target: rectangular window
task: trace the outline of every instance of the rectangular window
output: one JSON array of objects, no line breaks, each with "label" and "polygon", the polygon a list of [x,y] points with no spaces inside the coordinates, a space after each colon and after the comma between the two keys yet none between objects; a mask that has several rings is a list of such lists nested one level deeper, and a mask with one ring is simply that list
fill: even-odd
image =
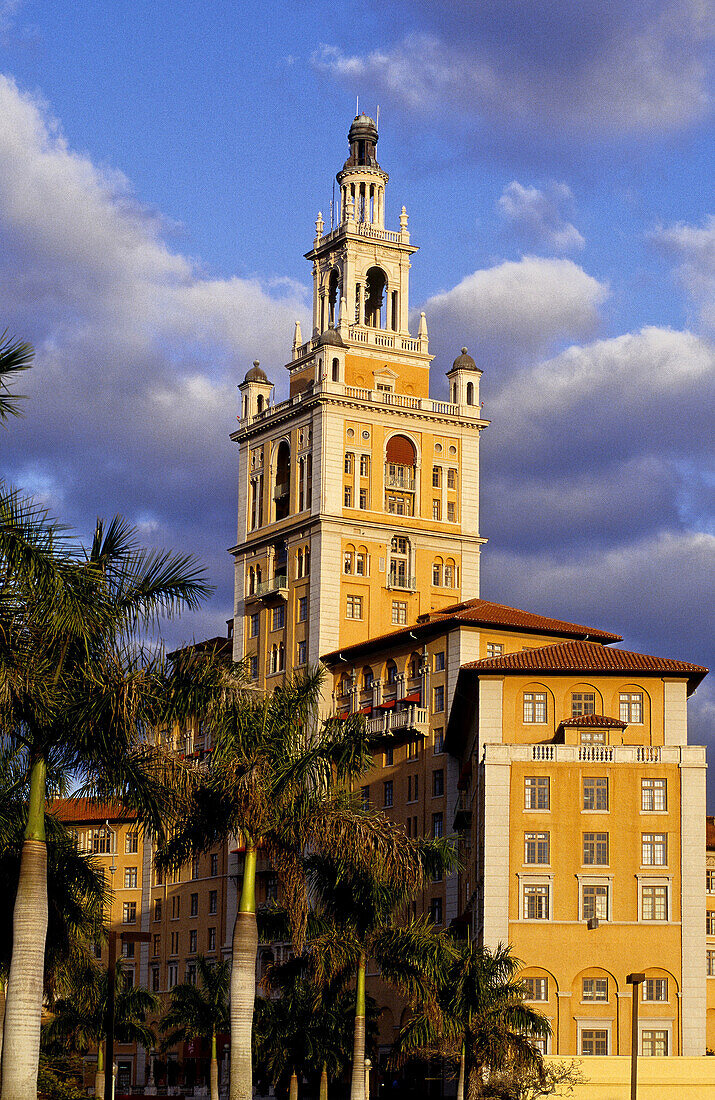
[{"label": "rectangular window", "polygon": [[187,963],[186,970],[186,975],[185,979],[187,984],[195,986],[197,981],[197,968],[195,963]]},{"label": "rectangular window", "polygon": [[706,913],[706,934],[710,936],[715,936],[715,912],[710,911]]},{"label": "rectangular window", "polygon": [[156,899],[154,903],[154,921],[157,922],[161,921],[162,915],[162,903],[160,899]]},{"label": "rectangular window", "polygon": [[131,959],[135,958],[135,950],[136,946],[135,942],[123,942],[122,945],[122,957]]},{"label": "rectangular window", "polygon": [[190,916],[198,916],[198,907],[199,897],[198,893],[192,893],[190,897]]},{"label": "rectangular window", "polygon": [[360,457],[360,477],[369,477],[369,456],[363,454]]},{"label": "rectangular window", "polygon": [[418,798],[419,782],[419,775],[408,776],[407,781],[407,802],[416,801]]},{"label": "rectangular window", "polygon": [[[455,503],[451,501],[447,503],[447,521],[452,523],[456,522],[456,508]],[[451,587],[451,583],[449,586]]]},{"label": "rectangular window", "polygon": [[667,834],[659,833],[647,833],[642,835],[642,866],[667,866]]},{"label": "rectangular window", "polygon": [[254,654],[249,657],[249,674],[251,679],[254,680],[258,679],[259,669],[259,665],[258,656]]},{"label": "rectangular window", "polygon": [[531,884],[525,884],[523,888],[523,911],[524,919],[531,920],[549,920],[549,885]]},{"label": "rectangular window", "polygon": [[199,878],[199,860],[198,856],[194,856],[192,860],[192,868],[191,877],[193,881]]},{"label": "rectangular window", "polygon": [[550,836],[548,832],[528,832],[524,834],[524,864],[549,864],[550,860]]},{"label": "rectangular window", "polygon": [[167,988],[170,989],[174,988],[178,983],[178,964],[174,963],[170,963],[167,967]]},{"label": "rectangular window", "polygon": [[300,666],[307,664],[307,643],[304,639],[297,642],[297,665]]},{"label": "rectangular window", "polygon": [[456,489],[456,480],[457,470],[453,468],[449,468],[447,472],[447,489]]},{"label": "rectangular window", "polygon": [[441,499],[433,499],[432,506],[432,516],[433,520],[441,520]]},{"label": "rectangular window", "polygon": [[442,899],[438,897],[439,898],[432,898],[430,902],[430,919],[433,924],[440,925],[443,923],[443,914]]},{"label": "rectangular window", "polygon": [[160,985],[160,972],[159,967],[152,967],[151,990],[155,993],[159,991]]},{"label": "rectangular window", "polygon": [[392,780],[384,781],[383,800],[383,806],[388,808],[393,806],[393,797],[394,789]]},{"label": "rectangular window", "polygon": [[179,950],[179,932],[174,930],[171,934],[171,945],[170,954],[174,955],[178,954]]},{"label": "rectangular window", "polygon": [[549,777],[543,776],[525,777],[525,809],[530,810],[550,810],[550,782]]},{"label": "rectangular window", "polygon": [[344,491],[344,507],[348,508],[352,507],[352,490],[350,486],[345,486]]},{"label": "rectangular window", "polygon": [[440,651],[434,654],[434,671],[437,672],[443,671],[445,668],[445,651]]},{"label": "rectangular window", "polygon": [[353,570],[353,551],[346,551],[344,555],[344,573],[348,575],[352,574]]},{"label": "rectangular window", "polygon": [[368,508],[368,490],[365,488],[361,488],[359,492],[359,505],[360,509],[365,510]]},{"label": "rectangular window", "polygon": [[357,576],[368,576],[368,558],[365,552],[357,552],[355,562],[355,571]]},{"label": "rectangular window", "polygon": [[438,769],[433,771],[432,796],[437,797],[443,796],[444,792],[444,773],[443,769]]},{"label": "rectangular window", "polygon": [[346,474],[352,474],[353,466],[353,454],[349,452],[345,454],[344,466],[344,470]]},{"label": "rectangular window", "polygon": [[308,599],[306,595],[298,598],[298,622],[303,622],[307,620],[308,608]]},{"label": "rectangular window", "polygon": [[349,619],[362,620],[362,597],[348,595],[346,598],[346,618]]},{"label": "rectangular window", "polygon": [[641,1031],[641,1054],[644,1056],[664,1057],[668,1055],[668,1031],[665,1029],[656,1029],[648,1028]]},{"label": "rectangular window", "polygon": [[154,956],[160,955],[161,950],[161,934],[154,934],[152,942],[152,952]]},{"label": "rectangular window", "polygon": [[642,724],[643,718],[643,697],[642,693],[620,693],[619,698],[620,720],[629,724]]},{"label": "rectangular window", "polygon": [[179,895],[172,895],[172,920],[179,919],[180,915],[180,902],[181,900]]},{"label": "rectangular window", "polygon": [[432,473],[432,486],[435,488],[440,488],[442,483],[442,472],[440,466],[434,466]]},{"label": "rectangular window", "polygon": [[668,1002],[668,978],[647,978],[642,986],[643,993],[642,998],[644,1002]]},{"label": "rectangular window", "polygon": [[125,854],[136,854],[138,851],[138,833],[132,830],[127,833],[125,837]]},{"label": "rectangular window", "polygon": [[251,638],[257,637],[259,635],[260,625],[260,612],[251,613],[250,620],[250,631],[249,633]]},{"label": "rectangular window", "polygon": [[595,713],[595,693],[585,692],[580,692],[576,693],[572,693],[572,706],[571,711],[573,717],[585,715],[590,715]]},{"label": "rectangular window", "polygon": [[581,1055],[586,1056],[604,1056],[608,1055],[609,1035],[608,1030],[604,1029],[595,1029],[589,1028],[581,1030]]},{"label": "rectangular window", "polygon": [[548,979],[545,977],[528,977],[523,980],[526,1001],[548,1001]]},{"label": "rectangular window", "polygon": [[595,1001],[606,1002],[608,999],[608,983],[607,978],[584,978],[582,985],[582,1001]]},{"label": "rectangular window", "polygon": [[392,746],[385,749],[384,754],[383,767],[392,766],[394,762],[394,750]]},{"label": "rectangular window", "polygon": [[210,876],[215,878],[218,874],[218,854],[213,852],[210,856]]},{"label": "rectangular window", "polygon": [[123,905],[123,924],[132,924],[136,922],[137,902],[125,902]]},{"label": "rectangular window", "polygon": [[444,728],[442,727],[434,730],[434,737],[433,754],[436,755],[443,753],[444,749]]},{"label": "rectangular window", "polygon": [[370,789],[369,785],[361,787],[361,808],[365,811],[370,810]]},{"label": "rectangular window", "polygon": [[580,742],[583,744],[608,744],[608,739],[606,731],[600,730],[580,730]]},{"label": "rectangular window", "polygon": [[710,893],[715,893],[715,870],[709,868],[706,872],[706,892],[712,894]]},{"label": "rectangular window", "polygon": [[216,927],[209,927],[207,935],[207,947],[209,951],[214,951],[216,948]]},{"label": "rectangular window", "polygon": [[445,690],[443,685],[438,685],[433,690],[433,712],[438,713],[444,711],[444,692]]},{"label": "rectangular window", "polygon": [[591,832],[583,834],[583,865],[608,865],[609,859],[609,835],[605,832]]},{"label": "rectangular window", "polygon": [[285,624],[285,604],[281,604],[272,609],[272,630],[282,629]]},{"label": "rectangular window", "polygon": [[607,811],[609,807],[609,802],[608,779],[604,778],[585,777],[583,780],[583,809],[593,811]]},{"label": "rectangular window", "polygon": [[582,919],[587,921],[595,917],[600,921],[607,921],[609,916],[608,909],[609,898],[608,893],[609,889],[608,885],[582,885]]},{"label": "rectangular window", "polygon": [[407,603],[402,601],[392,601],[392,625],[404,625],[407,621]]},{"label": "rectangular window", "polygon": [[218,891],[214,890],[209,892],[209,909],[208,907],[209,914],[215,914],[217,911],[217,892]]},{"label": "rectangular window", "polygon": [[189,953],[192,954],[196,953],[197,949],[197,941],[198,933],[197,929],[193,929],[189,931]]},{"label": "rectangular window", "polygon": [[709,977],[715,976],[715,950],[708,950],[706,953],[706,972]]},{"label": "rectangular window", "polygon": [[442,811],[432,814],[432,836],[435,838],[440,838],[444,836],[444,820]]},{"label": "rectangular window", "polygon": [[665,812],[667,808],[667,779],[647,778],[641,779],[641,810],[648,811]]},{"label": "rectangular window", "polygon": [[486,648],[486,657],[498,657],[503,655],[503,644],[499,643],[488,642]]},{"label": "rectangular window", "polygon": [[547,722],[547,705],[545,693],[529,692],[525,692],[523,698],[523,722],[529,724],[535,723],[542,724]]},{"label": "rectangular window", "polygon": [[412,739],[407,742],[406,759],[409,760],[417,760],[419,753],[419,741],[416,739]]},{"label": "rectangular window", "polygon": [[642,920],[652,921],[666,921],[668,917],[668,886],[651,886],[643,885],[641,895],[642,904],[641,909]]},{"label": "rectangular window", "polygon": [[138,872],[136,867],[126,867],[124,874],[124,885],[125,889],[133,889],[137,887],[137,876]]}]

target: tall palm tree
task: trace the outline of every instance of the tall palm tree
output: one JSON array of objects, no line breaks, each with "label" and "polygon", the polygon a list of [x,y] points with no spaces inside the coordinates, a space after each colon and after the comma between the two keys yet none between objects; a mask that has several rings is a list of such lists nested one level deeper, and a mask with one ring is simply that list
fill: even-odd
[{"label": "tall palm tree", "polygon": [[4,422],[12,415],[19,415],[20,410],[19,405],[20,397],[9,393],[9,382],[17,373],[30,367],[34,356],[34,351],[31,345],[23,341],[18,340],[8,335],[7,329],[0,336],[0,423]]},{"label": "tall palm tree", "polygon": [[184,607],[195,608],[209,591],[192,559],[165,553],[147,553],[139,548],[134,531],[119,517],[106,526],[99,520],[90,549],[84,550],[40,507],[10,491],[0,496],[0,726],[5,740],[26,754],[29,794],[13,923],[13,948],[6,1001],[1,1100],[32,1100],[36,1095],[43,985],[43,966],[48,917],[45,814],[48,769],[85,777],[100,795],[119,795],[137,809],[146,826],[160,830],[170,809],[171,791],[164,781],[168,775],[178,784],[191,781],[179,762],[148,749],[141,733],[157,717],[163,680],[157,662],[143,663],[136,642],[138,632],[156,621],[159,613],[173,615]]},{"label": "tall palm tree", "polygon": [[398,1047],[403,1053],[421,1051],[431,1055],[442,1053],[460,1066],[458,1099],[474,1100],[487,1094],[485,1084],[490,1074],[527,1072],[536,1078],[543,1077],[543,1061],[533,1039],[550,1035],[550,1025],[543,1015],[526,1005],[524,984],[517,978],[522,963],[514,957],[510,947],[499,944],[494,951],[470,942],[454,945],[450,966],[444,970],[436,1005],[430,1006],[430,1012],[417,1011],[405,1025],[398,1041]]},{"label": "tall palm tree", "polygon": [[[319,911],[328,919],[324,931],[309,944],[317,983],[355,979],[354,1039],[351,1084],[351,1100],[365,1100],[365,1022],[366,1010],[365,977],[368,959],[377,962],[382,978],[404,995],[411,1006],[418,1006],[428,1011],[438,994],[439,983],[451,959],[451,945],[426,918],[408,918],[405,910],[417,892],[413,883],[384,881],[347,865],[340,859],[312,856],[307,859],[309,883]],[[453,848],[448,842],[423,840],[414,846],[425,875],[452,870],[455,860]]]},{"label": "tall palm tree", "polygon": [[227,961],[209,962],[200,954],[196,958],[198,983],[184,983],[174,986],[171,992],[170,1004],[161,1021],[161,1028],[166,1033],[162,1045],[166,1048],[180,1041],[196,1038],[208,1040],[210,1047],[210,1100],[218,1100],[219,1094],[217,1047],[217,1034],[228,1031],[229,1023],[228,998],[230,978],[230,966]]},{"label": "tall palm tree", "polygon": [[381,815],[372,815],[358,808],[348,788],[367,770],[371,756],[363,722],[357,715],[347,720],[319,721],[318,712],[322,674],[317,671],[296,676],[267,695],[249,690],[217,699],[210,691],[204,701],[194,695],[197,711],[211,730],[213,749],[210,763],[183,824],[160,853],[160,862],[167,866],[179,863],[233,835],[241,836],[245,853],[238,911],[233,933],[230,1010],[230,1100],[252,1100],[251,1036],[255,995],[255,970],[258,939],[256,920],[256,869],[259,852],[275,869],[290,918],[297,951],[303,947],[309,902],[302,860],[306,851],[342,853],[344,860],[372,871],[376,877],[389,875],[417,885],[423,877],[414,842]]},{"label": "tall palm tree", "polygon": [[[85,1054],[96,1048],[98,1052],[97,1074],[95,1095],[104,1096],[104,1082],[102,1058],[107,1025],[109,983],[107,970],[98,966],[88,955],[74,959],[65,967],[58,995],[50,1002],[51,1018],[43,1030],[43,1046],[49,1052]],[[158,999],[141,986],[126,984],[120,959],[116,962],[115,1035],[119,1043],[137,1043],[147,1048],[155,1044],[155,1035],[146,1018],[158,1009]]]}]

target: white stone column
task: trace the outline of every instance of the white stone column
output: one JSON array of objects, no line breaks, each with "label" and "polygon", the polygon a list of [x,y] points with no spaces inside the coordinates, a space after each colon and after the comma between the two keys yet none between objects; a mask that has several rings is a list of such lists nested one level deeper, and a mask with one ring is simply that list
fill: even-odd
[{"label": "white stone column", "polygon": [[[484,784],[483,850],[484,854],[483,901],[483,937],[485,946],[494,951],[499,943],[509,943],[509,811],[510,771],[509,746],[491,744],[485,747]],[[482,687],[493,688],[493,683],[480,684],[480,697]]]},{"label": "white stone column", "polygon": [[704,915],[706,908],[705,886],[706,856],[705,826],[706,804],[706,772],[705,749],[699,746],[682,748],[680,769],[681,781],[681,917],[682,957],[681,961],[682,1009],[682,1054],[686,1056],[701,1056],[705,1054],[706,998],[706,948]]}]

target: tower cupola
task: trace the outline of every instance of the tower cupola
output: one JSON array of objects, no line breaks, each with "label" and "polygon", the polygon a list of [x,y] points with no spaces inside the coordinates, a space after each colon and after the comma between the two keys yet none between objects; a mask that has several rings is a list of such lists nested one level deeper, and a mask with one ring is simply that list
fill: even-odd
[{"label": "tower cupola", "polygon": [[460,355],[456,357],[451,368],[447,373],[447,377],[450,381],[450,401],[455,404],[462,405],[480,406],[479,395],[479,382],[482,372],[468,352],[467,347],[462,347]]},{"label": "tower cupola", "polygon": [[372,167],[379,167],[376,157],[376,147],[379,136],[376,125],[372,118],[363,113],[356,116],[351,125],[348,135],[348,140],[350,144],[350,155],[343,168],[368,165]]},{"label": "tower cupola", "polygon": [[255,360],[252,366],[247,372],[242,383],[238,387],[242,395],[240,420],[251,418],[268,409],[273,385],[260,365],[259,361]]},{"label": "tower cupola", "polygon": [[368,224],[384,229],[385,209],[385,186],[389,177],[377,163],[376,148],[379,137],[377,127],[373,119],[363,113],[354,118],[348,134],[350,153],[342,168],[336,177],[341,189],[340,223]]}]

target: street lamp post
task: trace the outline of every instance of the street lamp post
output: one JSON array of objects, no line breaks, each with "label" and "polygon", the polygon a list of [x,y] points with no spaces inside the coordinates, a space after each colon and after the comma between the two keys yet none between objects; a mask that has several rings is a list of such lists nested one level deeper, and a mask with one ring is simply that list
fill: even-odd
[{"label": "street lamp post", "polygon": [[638,1005],[639,987],[645,980],[645,974],[641,972],[627,974],[626,983],[633,986],[632,1001],[632,1039],[631,1062],[631,1083],[630,1100],[637,1100],[637,1068],[638,1046]]}]

